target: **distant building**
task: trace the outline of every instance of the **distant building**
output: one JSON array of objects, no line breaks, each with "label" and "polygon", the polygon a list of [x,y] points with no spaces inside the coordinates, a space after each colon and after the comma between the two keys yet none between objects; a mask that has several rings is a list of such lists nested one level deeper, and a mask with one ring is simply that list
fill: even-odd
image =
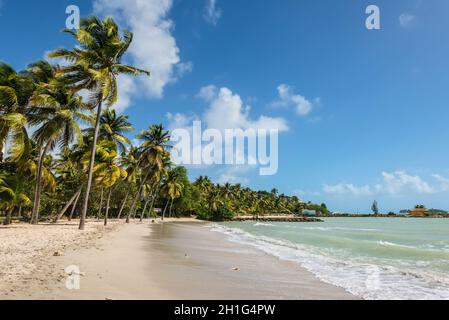
[{"label": "distant building", "polygon": [[410,211],[410,216],[417,217],[423,217],[428,215],[429,214],[429,210],[425,208],[415,208],[411,210]]}]

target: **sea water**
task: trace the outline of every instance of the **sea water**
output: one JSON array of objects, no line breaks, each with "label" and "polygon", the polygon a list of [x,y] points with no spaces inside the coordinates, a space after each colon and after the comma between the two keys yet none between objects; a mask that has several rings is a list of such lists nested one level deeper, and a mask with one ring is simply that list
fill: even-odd
[{"label": "sea water", "polygon": [[311,272],[322,281],[338,286],[359,297],[366,299],[449,299],[449,219],[380,218],[325,218],[323,223],[259,223],[252,221],[215,224],[211,230],[227,234],[230,240],[252,246],[282,259],[296,262]]}]

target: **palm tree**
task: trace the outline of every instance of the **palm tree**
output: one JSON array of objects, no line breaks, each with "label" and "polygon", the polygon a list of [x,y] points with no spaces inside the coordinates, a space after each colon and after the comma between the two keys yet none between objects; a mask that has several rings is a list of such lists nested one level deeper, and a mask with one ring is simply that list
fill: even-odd
[{"label": "palm tree", "polygon": [[[102,140],[114,141],[118,147],[121,152],[125,152],[127,148],[126,147],[127,145],[131,145],[131,141],[123,133],[134,130],[134,129],[129,121],[127,116],[122,115],[118,116],[115,110],[111,109],[106,109],[103,113],[100,119],[100,129],[98,138]],[[94,134],[94,128],[92,127],[85,130],[88,135],[93,136]],[[89,119],[92,125],[95,126],[95,117],[91,116]]]},{"label": "palm tree", "polygon": [[0,63],[0,162],[4,157],[6,142],[10,135],[12,139],[11,143],[13,151],[16,160],[29,150],[29,142],[26,129],[27,121],[25,113],[29,98],[34,88],[33,82],[28,76],[17,74],[13,68],[4,63]]},{"label": "palm tree", "polygon": [[140,156],[139,149],[135,147],[131,147],[128,153],[122,154],[121,161],[121,165],[127,172],[127,177],[125,180],[129,187],[124,199],[118,215],[118,219],[120,219],[132,189],[131,186],[136,184],[137,178],[139,174],[139,160]]},{"label": "palm tree", "polygon": [[[104,220],[104,224],[106,227],[108,220],[109,208],[113,186],[121,179],[126,178],[127,172],[117,164],[117,146],[114,141],[100,140],[96,149],[96,163],[93,170],[95,183],[98,186],[108,189],[108,194],[106,210]],[[87,167],[91,156],[88,152],[84,157],[83,164]],[[102,206],[100,202],[100,211]]]},{"label": "palm tree", "polygon": [[26,196],[26,188],[24,184],[22,179],[20,179],[19,175],[13,174],[8,174],[5,172],[0,172],[0,208],[5,208],[7,211],[7,216],[3,223],[5,225],[11,224],[12,220],[12,214],[15,208],[31,203],[30,199]]},{"label": "palm tree", "polygon": [[179,180],[176,170],[170,170],[167,175],[167,177],[161,189],[162,194],[167,200],[165,208],[162,214],[162,220],[164,220],[167,209],[170,203],[170,217],[171,215],[171,210],[173,205],[173,201],[181,197],[184,188],[183,184]]},{"label": "palm tree", "polygon": [[[29,123],[34,126],[38,127],[33,137],[37,142],[40,148],[33,209],[31,223],[36,225],[38,222],[40,201],[42,187],[41,182],[43,162],[48,151],[53,149],[57,146],[62,147],[68,147],[70,143],[76,140],[78,144],[83,144],[83,137],[79,126],[77,120],[84,118],[83,111],[87,110],[87,105],[83,102],[81,97],[69,90],[66,85],[55,79],[50,79],[49,83],[40,83],[30,99],[30,109],[28,113]],[[40,65],[51,67],[48,63],[44,62]],[[35,72],[36,66],[30,70],[30,73]]]},{"label": "palm tree", "polygon": [[141,195],[143,187],[152,173],[160,174],[164,169],[165,158],[167,160],[167,151],[170,147],[168,144],[170,140],[170,135],[168,131],[165,131],[162,125],[153,125],[147,130],[142,130],[140,134],[136,136],[139,140],[143,141],[139,149],[140,154],[139,163],[142,168],[142,177],[139,188],[127,217],[127,223],[129,223],[131,215],[133,215],[137,204],[137,202]]},{"label": "palm tree", "polygon": [[92,181],[98,135],[100,130],[100,124],[103,103],[110,107],[116,103],[118,92],[117,76],[120,74],[130,74],[135,76],[139,74],[149,75],[148,71],[143,70],[127,65],[121,64],[121,60],[131,44],[133,37],[132,33],[125,31],[121,34],[117,25],[112,18],[108,18],[102,21],[95,17],[91,17],[81,20],[79,29],[75,32],[68,30],[64,30],[73,35],[78,42],[77,47],[72,50],[60,49],[48,54],[53,58],[64,58],[72,63],[70,65],[61,69],[60,73],[66,81],[72,84],[74,90],[86,89],[92,92],[92,97],[97,107],[97,112],[95,128],[93,139],[91,157],[89,165],[87,183],[79,229],[84,229]]}]

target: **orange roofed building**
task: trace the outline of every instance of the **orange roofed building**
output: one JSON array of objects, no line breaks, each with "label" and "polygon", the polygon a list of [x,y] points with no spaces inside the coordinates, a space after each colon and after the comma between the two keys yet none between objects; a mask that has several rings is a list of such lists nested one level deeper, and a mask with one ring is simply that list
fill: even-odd
[{"label": "orange roofed building", "polygon": [[414,217],[423,217],[428,215],[429,214],[429,210],[425,208],[415,208],[411,210],[410,211],[410,215]]}]

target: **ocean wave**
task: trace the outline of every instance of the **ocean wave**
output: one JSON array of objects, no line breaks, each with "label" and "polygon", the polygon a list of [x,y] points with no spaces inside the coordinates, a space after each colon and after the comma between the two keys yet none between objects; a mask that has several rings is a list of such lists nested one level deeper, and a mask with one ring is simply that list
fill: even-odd
[{"label": "ocean wave", "polygon": [[[211,230],[225,234],[232,241],[251,246],[277,257],[282,260],[294,261],[311,272],[320,280],[333,285],[338,286],[359,297],[370,300],[385,299],[401,300],[414,299],[420,300],[431,299],[449,299],[449,279],[444,275],[433,273],[429,271],[407,270],[393,266],[381,264],[375,261],[362,261],[355,259],[339,258],[324,251],[305,245],[299,244],[286,240],[263,236],[257,236],[238,228],[233,228],[221,225],[213,225]],[[392,246],[398,245],[385,241],[381,245]]]},{"label": "ocean wave", "polygon": [[354,231],[373,232],[381,232],[381,230],[377,229],[362,228],[358,228],[340,227],[306,227],[302,229],[311,230],[330,231],[334,230],[349,231]]},{"label": "ocean wave", "polygon": [[420,247],[405,245],[391,242],[387,241],[379,240],[381,241],[376,241],[376,243],[383,246],[398,247],[412,249],[421,249]]},{"label": "ocean wave", "polygon": [[268,223],[264,223],[258,222],[253,225],[255,226],[270,226],[270,227],[275,225]]}]

